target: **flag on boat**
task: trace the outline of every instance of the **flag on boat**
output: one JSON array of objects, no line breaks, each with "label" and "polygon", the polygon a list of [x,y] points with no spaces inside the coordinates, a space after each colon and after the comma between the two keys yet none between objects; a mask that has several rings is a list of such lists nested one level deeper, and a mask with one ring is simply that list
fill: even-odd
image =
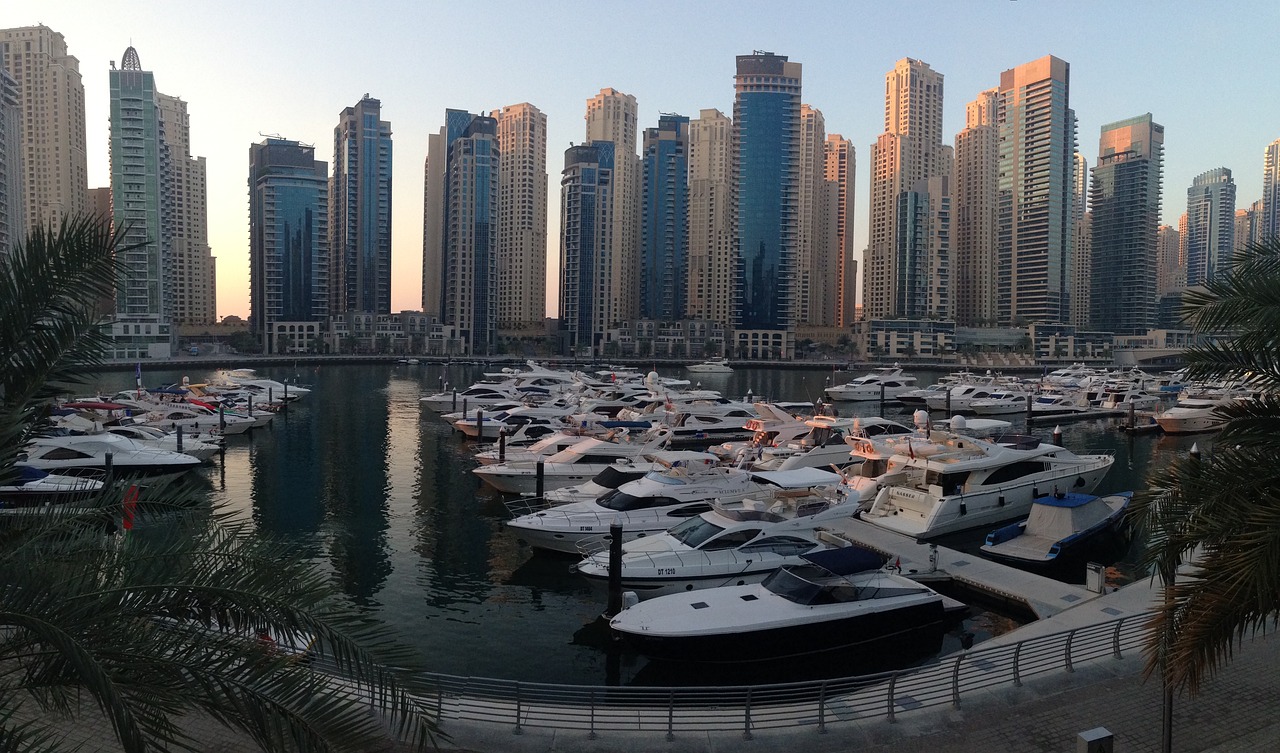
[{"label": "flag on boat", "polygon": [[141,363],[136,363],[135,372],[136,395],[139,400],[142,387]]}]

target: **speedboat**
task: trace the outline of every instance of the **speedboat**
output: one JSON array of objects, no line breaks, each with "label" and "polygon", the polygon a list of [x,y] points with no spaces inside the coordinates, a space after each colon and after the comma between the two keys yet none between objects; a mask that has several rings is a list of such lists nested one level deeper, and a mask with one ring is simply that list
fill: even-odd
[{"label": "speedboat", "polygon": [[540,459],[545,460],[556,453],[591,437],[585,434],[556,431],[540,437],[529,445],[513,447],[510,438],[504,454],[498,447],[477,452],[474,456],[479,463],[487,465],[503,462],[535,462]]},{"label": "speedboat", "polygon": [[459,419],[453,423],[454,428],[471,439],[497,439],[504,429],[508,435],[514,434],[518,428],[528,425],[538,425],[548,427],[548,432],[555,431],[566,427],[566,418],[571,410],[564,406],[520,406],[493,413],[473,411],[471,416]]},{"label": "speedboat", "polygon": [[1019,567],[1034,569],[1045,568],[1066,560],[1076,560],[1098,539],[1116,531],[1123,523],[1124,515],[1134,492],[1124,492],[1103,497],[1076,493],[1045,496],[1033,501],[1029,518],[988,533],[980,552],[992,559]]},{"label": "speedboat", "polygon": [[1043,393],[1033,398],[1031,408],[1032,417],[1041,416],[1069,415],[1089,412],[1092,408],[1088,400],[1082,395],[1063,393]]},{"label": "speedboat", "polygon": [[[800,468],[823,468],[831,466],[839,468],[861,460],[852,456],[844,438],[848,433],[865,430],[868,424],[881,429],[875,422],[883,419],[842,418],[825,416],[815,416],[804,423],[811,429],[804,436],[758,449],[756,459],[749,465],[754,470],[790,470]],[[892,422],[886,422],[909,433],[911,429]]]},{"label": "speedboat", "polygon": [[[755,473],[757,479],[767,480],[772,484],[737,500],[721,498],[714,501],[711,510],[679,523],[663,533],[626,541],[622,545],[621,569],[622,587],[646,598],[702,588],[758,582],[780,566],[801,563],[801,554],[827,548],[835,541],[819,528],[824,521],[851,516],[854,510],[836,490],[837,475],[813,469],[797,471]],[[574,569],[594,584],[604,585],[608,579],[609,557],[606,539],[599,539],[600,549],[584,551],[585,557]]]},{"label": "speedboat", "polygon": [[615,436],[616,440],[592,438],[572,445],[541,461],[512,461],[475,467],[472,472],[499,491],[512,494],[532,494],[537,492],[537,479],[541,474],[544,492],[587,481],[609,465],[630,465],[636,462],[643,462],[643,455],[664,448],[671,434],[665,429],[635,437],[625,432]]},{"label": "speedboat", "polygon": [[850,648],[945,620],[944,599],[925,585],[882,569],[885,559],[881,554],[853,546],[803,554],[806,564],[779,568],[762,582],[675,593],[631,604],[612,618],[609,625],[639,652],[655,658],[702,662],[748,662],[794,657]]},{"label": "speedboat", "polygon": [[880,488],[870,507],[860,514],[863,521],[919,540],[1001,522],[1026,515],[1034,499],[1055,491],[1088,493],[1097,487],[1115,462],[1112,453],[1078,455],[1066,449],[1029,436],[1005,435],[993,441],[939,431],[929,431],[927,436],[913,436],[887,441],[894,453],[892,459],[898,479],[893,484]]},{"label": "speedboat", "polygon": [[145,447],[130,439],[112,434],[95,434],[40,437],[35,439],[21,452],[17,465],[33,467],[47,472],[71,475],[96,475],[106,471],[109,465],[116,473],[126,476],[158,476],[181,473],[200,465],[202,461],[189,455]]},{"label": "speedboat", "polygon": [[687,372],[699,374],[728,374],[733,372],[726,359],[714,357],[700,363],[684,366]]},{"label": "speedboat", "polygon": [[1185,397],[1178,399],[1173,406],[1156,414],[1154,419],[1165,433],[1180,434],[1216,431],[1222,428],[1227,420],[1216,413],[1217,409],[1221,406],[1235,402],[1240,398],[1233,397]]},{"label": "speedboat", "polygon": [[34,467],[24,466],[19,468],[19,475],[14,484],[0,486],[0,508],[22,508],[64,503],[87,497],[103,488],[102,481],[86,477],[51,474]]},{"label": "speedboat", "polygon": [[[508,522],[522,540],[534,548],[578,554],[580,545],[589,540],[596,540],[593,550],[615,521],[622,525],[624,541],[661,533],[688,518],[695,517],[711,509],[713,500],[738,500],[771,483],[769,477],[718,466],[663,463],[640,479],[624,483],[594,500],[569,503],[520,516]],[[839,478],[834,474],[818,471],[833,485]]]},{"label": "speedboat", "polygon": [[832,399],[838,401],[873,401],[881,398],[896,399],[899,394],[915,389],[917,378],[906,373],[896,363],[895,366],[878,368],[845,384],[826,388],[824,392]]},{"label": "speedboat", "polygon": [[969,400],[968,409],[980,416],[991,415],[1004,415],[1025,412],[1029,397],[1027,393],[1004,390],[998,390],[990,393],[987,397]]},{"label": "speedboat", "polygon": [[205,435],[204,440],[193,436],[184,436],[180,444],[175,434],[171,434],[152,426],[139,425],[106,426],[105,432],[131,439],[146,447],[186,454],[201,460],[205,460],[215,455],[221,448],[220,443],[209,441],[210,435]]}]

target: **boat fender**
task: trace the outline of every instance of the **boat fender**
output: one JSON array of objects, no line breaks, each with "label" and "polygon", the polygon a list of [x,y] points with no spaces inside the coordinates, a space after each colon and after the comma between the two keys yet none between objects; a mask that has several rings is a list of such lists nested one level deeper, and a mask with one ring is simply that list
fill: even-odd
[{"label": "boat fender", "polygon": [[998,506],[1001,507],[1005,506],[1005,499],[1004,495],[999,495],[998,500]]},{"label": "boat fender", "polygon": [[960,501],[959,510],[959,514],[964,517],[967,513],[967,508],[965,500],[962,498]]},{"label": "boat fender", "polygon": [[1075,482],[1074,485],[1075,488],[1079,488],[1084,487],[1086,483],[1083,477],[1078,477]]},{"label": "boat fender", "polygon": [[639,602],[638,594],[633,591],[624,591],[622,594],[622,608],[625,610],[631,607],[636,606]]}]

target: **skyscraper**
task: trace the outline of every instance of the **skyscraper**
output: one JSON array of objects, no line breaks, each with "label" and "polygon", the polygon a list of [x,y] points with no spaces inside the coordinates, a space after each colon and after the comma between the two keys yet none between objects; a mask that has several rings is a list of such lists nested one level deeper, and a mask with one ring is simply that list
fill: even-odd
[{"label": "skyscraper", "polygon": [[999,137],[999,173],[997,259],[997,321],[1015,326],[1025,322],[1068,322],[1071,318],[1072,250],[1071,237],[1075,180],[1076,118],[1069,105],[1069,63],[1053,56],[1046,56],[1001,73],[997,117]]},{"label": "skyscraper", "polygon": [[1197,175],[1187,193],[1187,227],[1184,237],[1186,252],[1187,284],[1191,286],[1205,284],[1230,268],[1234,244],[1235,185],[1230,170],[1226,168],[1217,168]]},{"label": "skyscraper", "polygon": [[116,256],[124,268],[117,282],[116,311],[119,318],[145,318],[152,326],[162,323],[167,327],[172,313],[172,267],[171,250],[173,210],[168,194],[172,185],[171,152],[165,141],[158,94],[152,72],[143,70],[136,50],[131,46],[125,51],[120,68],[110,70],[111,178],[113,225],[124,230],[120,245],[128,250]]},{"label": "skyscraper", "polygon": [[614,183],[613,143],[608,141],[593,141],[566,149],[561,184],[561,273],[560,296],[561,327],[565,331],[568,344],[575,354],[601,354],[606,331],[613,322],[611,301],[624,292],[615,287],[619,278],[613,273],[615,246],[610,242],[615,204],[613,195]]},{"label": "skyscraper", "polygon": [[689,245],[687,295],[687,314],[689,318],[710,320],[726,325],[732,320],[733,286],[733,255],[735,226],[731,193],[732,175],[731,164],[732,122],[716,109],[704,109],[690,125],[689,146]]},{"label": "skyscraper", "polygon": [[825,145],[825,160],[824,164],[825,180],[833,187],[835,194],[835,238],[834,249],[837,259],[836,273],[833,281],[835,289],[834,325],[846,330],[856,319],[857,262],[853,247],[856,164],[856,152],[851,142],[838,134],[828,134]]},{"label": "skyscraper", "polygon": [[1264,151],[1264,166],[1262,208],[1259,231],[1264,239],[1274,238],[1280,235],[1280,138],[1268,145]]},{"label": "skyscraper", "polygon": [[733,123],[733,190],[736,226],[734,322],[738,353],[753,357],[789,357],[793,349],[793,329],[797,318],[796,282],[800,218],[800,120],[802,65],[770,52],[757,52],[736,57],[735,97]]},{"label": "skyscraper", "polygon": [[1161,225],[1157,232],[1156,293],[1158,298],[1183,289],[1185,285],[1185,270],[1180,262],[1180,234],[1178,230],[1168,225]]},{"label": "skyscraper", "polygon": [[1074,156],[1074,175],[1075,181],[1073,191],[1071,235],[1071,263],[1072,273],[1071,298],[1073,302],[1069,322],[1078,328],[1086,329],[1090,326],[1092,270],[1092,215],[1087,210],[1088,205],[1089,175],[1087,160],[1078,150]]},{"label": "skyscraper", "polygon": [[14,244],[21,242],[26,230],[22,138],[22,112],[20,108],[19,92],[16,81],[0,65],[0,259],[6,258]]},{"label": "skyscraper", "polygon": [[78,59],[70,55],[63,35],[43,25],[0,30],[0,66],[9,72],[17,84],[21,105],[25,112],[22,142],[26,200],[24,212],[28,228],[40,224],[59,224],[65,217],[87,211],[87,188],[85,100]]},{"label": "skyscraper", "polygon": [[1250,245],[1258,243],[1262,238],[1260,223],[1263,213],[1262,200],[1257,200],[1247,208],[1236,210],[1234,224],[1234,251],[1239,252],[1246,250]]},{"label": "skyscraper", "polygon": [[329,312],[328,164],[315,160],[314,146],[278,138],[268,138],[258,144],[252,144],[249,151],[250,241],[250,324],[268,353],[277,352],[278,344],[273,334],[276,322],[325,322]]},{"label": "skyscraper", "polygon": [[635,319],[639,313],[640,235],[640,199],[641,183],[639,158],[637,152],[638,119],[636,97],[605,87],[594,97],[587,101],[585,137],[589,143],[607,141],[613,144],[612,170],[612,188],[609,195],[613,205],[609,216],[612,228],[606,237],[611,248],[609,273],[613,278],[609,286],[619,294],[607,303],[611,323]]},{"label": "skyscraper", "polygon": [[384,315],[390,312],[392,191],[392,143],[390,122],[381,120],[380,101],[366,95],[356,105],[343,109],[334,132],[334,155],[330,191],[330,311],[333,316],[354,310]]},{"label": "skyscraper", "polygon": [[966,326],[989,326],[996,321],[997,207],[999,165],[996,117],[998,89],[990,89],[980,93],[977,98],[966,106],[966,127],[956,135],[955,140],[953,310],[957,323]]},{"label": "skyscraper", "polygon": [[207,225],[207,192],[205,157],[192,157],[190,150],[190,133],[187,103],[177,97],[157,93],[163,136],[169,151],[170,179],[169,188],[172,237],[170,241],[172,272],[172,320],[174,324],[206,325],[216,323],[216,289],[214,262],[208,242]]},{"label": "skyscraper", "polygon": [[[425,312],[439,316],[441,322],[458,328],[460,336],[474,353],[489,353],[496,340],[500,161],[496,118],[449,108],[441,132],[429,139],[426,194],[427,216],[423,226],[440,229],[437,237],[424,239],[424,285],[434,285],[438,291],[429,296],[439,307]],[[426,279],[428,266],[439,275],[435,280]]]},{"label": "skyscraper", "polygon": [[894,256],[896,267],[894,299],[901,302],[896,315],[916,319],[946,319],[951,316],[950,301],[952,219],[950,178],[944,174],[917,181],[916,185],[898,195],[896,245]]},{"label": "skyscraper", "polygon": [[824,304],[831,305],[825,300],[819,279],[834,277],[831,272],[824,273],[823,265],[830,262],[830,247],[823,247],[823,241],[830,242],[829,234],[823,226],[829,217],[826,205],[825,164],[825,119],[821,111],[807,104],[802,104],[800,111],[800,133],[798,238],[796,268],[796,323],[810,325],[822,324]]},{"label": "skyscraper", "polygon": [[1092,251],[1090,262],[1090,304],[1089,325],[1094,328],[1119,334],[1142,334],[1157,324],[1158,315],[1156,274],[1158,259],[1164,129],[1149,113],[1102,126],[1097,164],[1093,167],[1090,189]]},{"label": "skyscraper", "polygon": [[547,171],[547,116],[530,103],[520,103],[489,113],[497,120],[498,148],[500,152],[497,249],[497,326],[500,334],[510,335],[531,334],[542,335],[546,311],[548,176]]},{"label": "skyscraper", "polygon": [[915,189],[931,177],[951,176],[952,148],[942,144],[943,76],[921,60],[903,58],[885,77],[885,131],[872,146],[871,159],[872,164],[869,245],[863,272],[863,305],[865,318],[905,317],[907,308],[916,308],[916,303],[898,297],[910,288],[903,279],[905,261],[898,256],[907,246],[900,237],[904,231],[897,214],[902,205],[902,194]]},{"label": "skyscraper", "polygon": [[673,114],[661,114],[657,128],[647,128],[644,133],[642,172],[642,249],[640,263],[640,318],[671,322],[685,319],[687,315],[688,255],[688,194],[689,118]]}]

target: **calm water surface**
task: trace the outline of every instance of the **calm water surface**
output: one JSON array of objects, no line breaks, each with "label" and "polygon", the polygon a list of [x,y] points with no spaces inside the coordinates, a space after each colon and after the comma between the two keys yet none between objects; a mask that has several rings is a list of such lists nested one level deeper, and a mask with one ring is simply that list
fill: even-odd
[{"label": "calm water surface", "polygon": [[[381,617],[424,653],[435,670],[452,674],[578,684],[696,684],[715,681],[779,681],[819,675],[835,676],[902,666],[957,649],[963,631],[981,640],[1015,627],[1018,621],[981,606],[946,633],[865,656],[810,667],[754,668],[747,675],[711,677],[703,670],[653,664],[612,644],[598,620],[605,599],[567,571],[572,560],[532,553],[503,524],[510,517],[501,498],[471,475],[473,449],[432,411],[420,407],[418,397],[436,392],[444,382],[465,387],[480,377],[481,366],[416,365],[352,365],[260,369],[265,376],[312,385],[314,392],[277,417],[270,428],[230,438],[225,454],[196,472],[207,479],[209,500],[237,512],[263,532],[288,541],[328,570],[339,588],[355,602]],[[1127,436],[1110,420],[1062,424],[1064,444],[1074,450],[1114,450],[1118,460],[1098,493],[1140,488],[1147,469],[1197,442],[1208,451],[1206,437]],[[740,369],[729,376],[701,375],[701,385],[737,398],[747,394],[794,400],[816,400],[825,386],[849,380],[858,374],[825,370]],[[155,371],[143,375],[148,385],[203,377],[200,372]],[[132,388],[132,374],[106,374],[96,382],[104,389]],[[876,403],[840,404],[841,415],[877,413]],[[948,540],[949,545],[974,550],[983,532]],[[890,403],[885,414],[909,422],[910,418]],[[1032,427],[1031,432],[1048,439],[1053,425]],[[936,373],[917,372],[923,384],[935,380]]]}]

